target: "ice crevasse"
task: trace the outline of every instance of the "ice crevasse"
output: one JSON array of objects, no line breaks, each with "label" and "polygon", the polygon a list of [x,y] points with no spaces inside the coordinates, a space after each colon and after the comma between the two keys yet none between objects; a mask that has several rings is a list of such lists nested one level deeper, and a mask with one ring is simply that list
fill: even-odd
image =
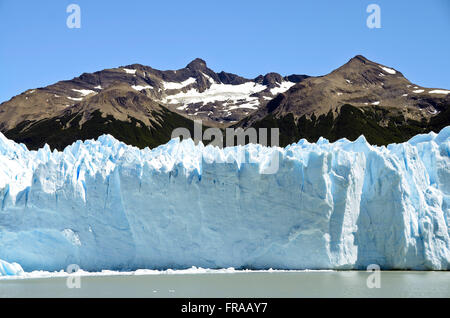
[{"label": "ice crevasse", "polygon": [[[221,149],[188,140],[175,139],[154,149],[139,149],[120,142],[106,134],[96,140],[78,141],[61,152],[53,151],[47,146],[37,151],[32,151],[0,135],[0,260],[0,274],[11,274],[35,270],[61,270],[74,263],[86,271],[183,268],[194,266],[207,268],[294,269],[363,269],[374,263],[385,269],[413,269],[450,270],[450,125],[437,134],[418,135],[405,143],[380,147],[372,146],[362,137],[353,142],[344,139],[331,143],[321,138],[316,144],[302,140],[285,148],[267,147],[252,144]],[[266,171],[275,159],[278,167],[273,174]]]}]

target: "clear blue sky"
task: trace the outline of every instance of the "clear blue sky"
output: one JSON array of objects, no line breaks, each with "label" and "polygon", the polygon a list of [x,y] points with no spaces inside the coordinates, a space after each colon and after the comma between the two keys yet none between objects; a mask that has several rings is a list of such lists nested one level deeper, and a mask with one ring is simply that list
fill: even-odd
[{"label": "clear blue sky", "polygon": [[[196,57],[204,58],[212,70],[232,72],[250,78],[272,71],[285,75],[293,74],[323,75],[338,67],[355,55],[361,54],[372,60],[398,69],[411,81],[424,86],[450,89],[450,0],[369,0],[270,0],[212,0],[118,1],[84,0],[42,0],[38,1],[0,0],[0,103],[27,89],[45,86],[63,79],[70,79],[83,73],[135,63],[140,63],[160,69],[179,69]],[[371,2],[381,6],[381,29],[368,29],[366,8]],[[73,2],[81,7],[81,29],[68,29],[66,7]]]}]

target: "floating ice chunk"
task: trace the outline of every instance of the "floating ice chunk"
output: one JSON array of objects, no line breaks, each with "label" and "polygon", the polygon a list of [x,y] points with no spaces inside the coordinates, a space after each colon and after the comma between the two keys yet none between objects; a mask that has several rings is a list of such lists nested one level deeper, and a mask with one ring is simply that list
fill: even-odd
[{"label": "floating ice chunk", "polygon": [[2,260],[0,260],[0,276],[14,276],[23,274],[24,272],[22,268],[19,264],[15,263],[9,263]]}]

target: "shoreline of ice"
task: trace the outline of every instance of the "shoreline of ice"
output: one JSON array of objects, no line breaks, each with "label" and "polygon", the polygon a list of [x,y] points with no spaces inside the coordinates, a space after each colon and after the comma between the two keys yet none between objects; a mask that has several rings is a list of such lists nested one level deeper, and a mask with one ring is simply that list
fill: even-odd
[{"label": "shoreline of ice", "polygon": [[52,272],[48,271],[42,271],[22,272],[21,274],[6,276],[0,276],[0,281],[5,280],[37,279],[44,278],[52,278],[81,277],[121,276],[133,276],[156,275],[189,275],[212,274],[230,274],[253,273],[295,273],[318,272],[336,272],[336,270],[327,269],[319,270],[310,269],[300,270],[287,270],[273,269],[261,270],[239,269],[230,268],[216,269],[202,268],[193,266],[192,268],[175,270],[173,269],[162,270],[140,269],[133,271],[123,271],[103,270],[99,272],[91,272],[82,270],[72,273],[65,272],[64,270]]},{"label": "shoreline of ice", "polygon": [[[357,273],[373,273],[373,271],[350,269],[352,270],[322,269],[285,270],[279,269],[256,270],[246,269],[240,269],[228,268],[218,269],[198,268],[194,266],[194,267],[187,269],[174,270],[172,269],[163,270],[141,269],[133,271],[123,271],[103,270],[99,272],[91,272],[80,270],[73,273],[69,273],[62,270],[53,272],[45,271],[40,271],[24,272],[18,275],[6,276],[0,276],[0,284],[2,281],[19,280],[46,279],[58,278],[81,277],[115,277],[119,276],[123,277],[128,276],[146,276],[169,275],[218,275],[241,274],[254,274],[303,273],[342,273],[346,274]],[[415,274],[426,273],[450,273],[448,270],[380,270],[380,273],[392,272],[391,273],[399,272]]]}]

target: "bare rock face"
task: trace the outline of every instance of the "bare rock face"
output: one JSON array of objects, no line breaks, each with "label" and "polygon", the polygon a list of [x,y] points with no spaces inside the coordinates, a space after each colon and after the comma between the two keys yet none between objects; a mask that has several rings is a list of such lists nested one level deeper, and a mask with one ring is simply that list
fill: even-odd
[{"label": "bare rock face", "polygon": [[148,97],[144,94],[140,94],[126,84],[118,84],[105,89],[85,100],[84,100],[63,112],[64,115],[82,114],[82,118],[78,123],[80,127],[87,121],[91,119],[94,112],[100,109],[103,116],[111,116],[117,120],[126,122],[133,118],[142,122],[148,127],[153,127],[152,121],[155,122],[156,120],[155,116],[162,112],[162,107],[156,102]]},{"label": "bare rock face", "polygon": [[283,117],[291,114],[295,120],[305,116],[306,118],[317,117],[330,113],[335,117],[339,114],[342,106],[348,104],[361,109],[366,109],[382,107],[401,115],[406,119],[417,120],[428,120],[446,109],[446,105],[450,104],[450,91],[426,88],[413,84],[398,71],[392,68],[370,61],[359,54],[339,68],[324,76],[306,78],[282,94],[278,96],[243,121],[241,125],[247,127],[270,114],[277,118]]},{"label": "bare rock face", "polygon": [[[387,128],[395,117],[395,125],[403,125],[409,121],[419,122],[408,134],[396,133],[397,138],[385,137],[384,141],[402,141],[413,133],[424,132],[431,127],[426,124],[434,120],[438,128],[449,123],[447,111],[450,101],[449,90],[425,88],[411,83],[397,70],[368,60],[359,54],[339,68],[324,76],[314,77],[299,75],[282,76],[276,73],[270,73],[250,79],[222,71],[217,73],[209,68],[204,60],[197,58],[178,70],[159,70],[140,64],[134,64],[92,73],[85,73],[71,80],[61,81],[46,87],[27,90],[0,105],[0,131],[10,138],[24,143],[33,148],[41,146],[48,140],[52,140],[52,145],[61,148],[79,138],[94,138],[106,132],[113,134],[116,138],[136,146],[157,145],[170,139],[170,127],[192,127],[194,120],[202,120],[205,126],[227,127],[232,125],[242,127],[261,126],[261,120],[267,128],[278,125],[282,128],[281,137],[287,143],[304,136],[314,139],[319,134],[326,134],[323,129],[318,129],[315,121],[326,115],[327,124],[341,116],[343,107],[348,111],[361,117],[372,114],[371,124],[361,123],[362,127],[374,125]],[[348,129],[339,129],[340,133],[332,136],[328,134],[329,139],[340,136],[348,137]],[[350,111],[346,105],[354,107],[365,115]],[[58,141],[57,134],[66,136]],[[355,132],[365,133],[365,128]],[[283,118],[289,118],[288,125]],[[315,123],[311,126],[306,120]]]},{"label": "bare rock face", "polygon": [[199,58],[196,58],[187,65],[186,68],[195,71],[205,71],[208,69],[205,61]]},{"label": "bare rock face", "polygon": [[[11,129],[24,121],[37,121],[57,116],[71,108],[78,109],[80,103],[89,104],[89,109],[97,109],[103,113],[111,113],[110,108],[107,112],[97,98],[92,98],[104,90],[120,86],[120,92],[127,87],[145,96],[175,112],[192,119],[200,119],[212,125],[226,125],[239,120],[258,109],[279,93],[284,91],[308,76],[302,75],[288,79],[273,72],[253,80],[244,78],[234,74],[223,72],[217,73],[208,68],[204,60],[198,58],[190,62],[184,69],[161,71],[139,64],[134,64],[92,73],[84,73],[80,76],[71,80],[59,82],[43,88],[29,90],[0,105],[0,129],[4,131]],[[114,100],[114,95],[111,90],[107,95]]]}]

